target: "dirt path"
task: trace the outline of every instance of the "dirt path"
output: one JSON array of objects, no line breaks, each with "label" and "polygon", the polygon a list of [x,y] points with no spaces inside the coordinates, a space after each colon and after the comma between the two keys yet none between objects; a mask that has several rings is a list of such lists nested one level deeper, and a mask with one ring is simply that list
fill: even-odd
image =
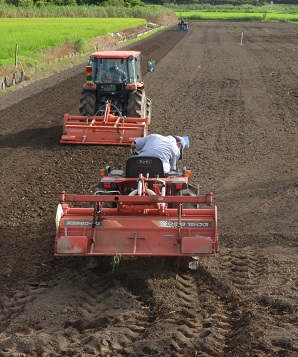
[{"label": "dirt path", "polygon": [[[145,59],[152,58],[157,61],[156,72],[145,75],[146,91],[153,101],[152,133],[190,135],[191,149],[185,155],[184,164],[192,170],[192,183],[199,183],[201,192],[214,191],[218,207],[221,245],[218,258],[202,260],[198,271],[180,271],[170,261],[164,266],[150,258],[124,260],[116,272],[104,274],[87,268],[84,261],[80,263],[74,258],[64,261],[53,258],[54,220],[58,192],[63,189],[70,193],[84,193],[97,181],[98,168],[126,161],[128,148],[95,146],[91,147],[63,146],[59,144],[64,113],[76,114],[84,75],[84,64],[36,83],[0,98],[1,221],[0,322],[0,356],[212,356],[216,357],[277,356],[293,357],[298,355],[297,273],[298,199],[298,134],[298,26],[293,24],[265,23],[199,22],[190,24],[190,32],[177,32],[171,28],[129,47],[142,51]],[[243,46],[239,43],[243,32]]]}]

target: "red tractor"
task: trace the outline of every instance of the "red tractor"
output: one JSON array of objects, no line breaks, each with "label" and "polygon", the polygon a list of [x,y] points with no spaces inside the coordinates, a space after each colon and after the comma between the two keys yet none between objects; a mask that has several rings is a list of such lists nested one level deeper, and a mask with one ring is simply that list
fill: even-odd
[{"label": "red tractor", "polygon": [[188,31],[189,27],[188,26],[188,20],[186,19],[181,18],[178,23],[177,28],[176,26],[176,31]]},{"label": "red tractor", "polygon": [[68,194],[64,192],[60,194],[56,217],[55,256],[117,257],[122,256],[137,256],[186,257],[190,259],[194,257],[206,257],[215,256],[218,250],[217,219],[217,209],[214,203],[213,194],[199,195],[197,189],[189,184],[190,171],[185,168],[181,171],[176,171],[164,174],[162,161],[155,157],[133,156],[128,159],[125,171],[121,167],[112,171],[109,166],[101,170],[101,181],[92,188],[91,194],[83,195]]},{"label": "red tractor", "polygon": [[[91,55],[86,67],[86,79],[80,100],[80,116],[74,116],[65,113],[64,119],[63,134],[60,142],[68,144],[94,144],[117,145],[128,145],[137,138],[148,135],[148,126],[151,120],[151,100],[146,96],[142,77],[141,66],[142,57],[141,52],[135,51],[103,51],[101,52],[96,52]],[[148,71],[153,73],[155,66],[155,62],[149,59],[147,62]]]}]

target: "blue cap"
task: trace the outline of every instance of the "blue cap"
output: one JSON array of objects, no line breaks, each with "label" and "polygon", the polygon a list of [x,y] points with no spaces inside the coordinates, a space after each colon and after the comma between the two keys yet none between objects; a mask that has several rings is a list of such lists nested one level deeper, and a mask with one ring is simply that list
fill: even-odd
[{"label": "blue cap", "polygon": [[189,138],[188,136],[175,136],[177,135],[174,136],[177,141],[181,143],[181,148],[180,153],[181,151],[180,159],[184,158],[183,157],[183,151],[184,149],[188,149],[190,147],[190,143]]},{"label": "blue cap", "polygon": [[189,138],[188,136],[174,136],[179,143],[180,141],[183,150],[186,149],[188,149],[190,147],[190,143]]}]

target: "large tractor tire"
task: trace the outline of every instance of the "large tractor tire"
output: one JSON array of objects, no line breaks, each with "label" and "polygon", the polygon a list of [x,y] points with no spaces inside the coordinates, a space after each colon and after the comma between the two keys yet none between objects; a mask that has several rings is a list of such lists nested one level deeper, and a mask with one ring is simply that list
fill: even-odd
[{"label": "large tractor tire", "polygon": [[129,95],[127,107],[127,116],[129,117],[133,117],[142,118],[146,117],[146,98],[145,91],[143,90],[138,89],[137,91],[133,92]]},{"label": "large tractor tire", "polygon": [[80,115],[85,116],[91,116],[95,115],[96,111],[96,91],[87,90],[83,89],[82,94],[80,100],[80,108],[79,106]]},{"label": "large tractor tire", "polygon": [[[195,196],[199,194],[199,190],[190,185],[189,185],[188,189],[183,189],[177,192],[176,195],[179,196]],[[188,203],[184,203],[183,206],[185,208],[190,209],[194,208],[198,208],[198,205],[196,204]],[[174,203],[172,208],[178,208],[178,204]]]},{"label": "large tractor tire", "polygon": [[151,122],[152,108],[152,103],[151,98],[150,100],[147,96],[146,101],[146,115],[148,118],[148,124],[152,123]]}]

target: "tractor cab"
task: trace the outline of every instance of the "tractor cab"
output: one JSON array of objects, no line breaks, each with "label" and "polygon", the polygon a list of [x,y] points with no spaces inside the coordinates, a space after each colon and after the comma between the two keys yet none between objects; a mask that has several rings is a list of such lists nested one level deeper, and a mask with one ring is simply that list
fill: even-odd
[{"label": "tractor cab", "polygon": [[[141,63],[143,58],[140,52],[134,51],[104,51],[102,52],[96,52],[91,55],[86,67],[86,82],[92,82],[96,84],[105,83],[115,83],[124,82],[128,85],[135,85],[140,86],[143,81],[141,69]],[[151,60],[147,60],[147,68],[149,72],[153,72],[155,68],[155,62]]]},{"label": "tractor cab", "polygon": [[[104,113],[106,101],[110,101],[115,109],[115,113],[121,113],[122,116],[141,118],[148,118],[149,124],[151,116],[151,99],[147,98],[145,92],[141,66],[143,59],[141,52],[137,51],[99,51],[92,54],[87,62],[86,71],[86,80],[83,86],[79,109],[81,116],[88,116],[101,115]],[[147,72],[154,72],[155,66],[155,62],[151,59],[147,61]]]},{"label": "tractor cab", "polygon": [[91,57],[89,63],[92,67],[92,81],[97,84],[102,83],[116,83],[123,82],[129,84],[133,84],[142,82],[142,76],[140,70],[140,60],[137,56],[136,60],[124,58],[101,58]]}]

